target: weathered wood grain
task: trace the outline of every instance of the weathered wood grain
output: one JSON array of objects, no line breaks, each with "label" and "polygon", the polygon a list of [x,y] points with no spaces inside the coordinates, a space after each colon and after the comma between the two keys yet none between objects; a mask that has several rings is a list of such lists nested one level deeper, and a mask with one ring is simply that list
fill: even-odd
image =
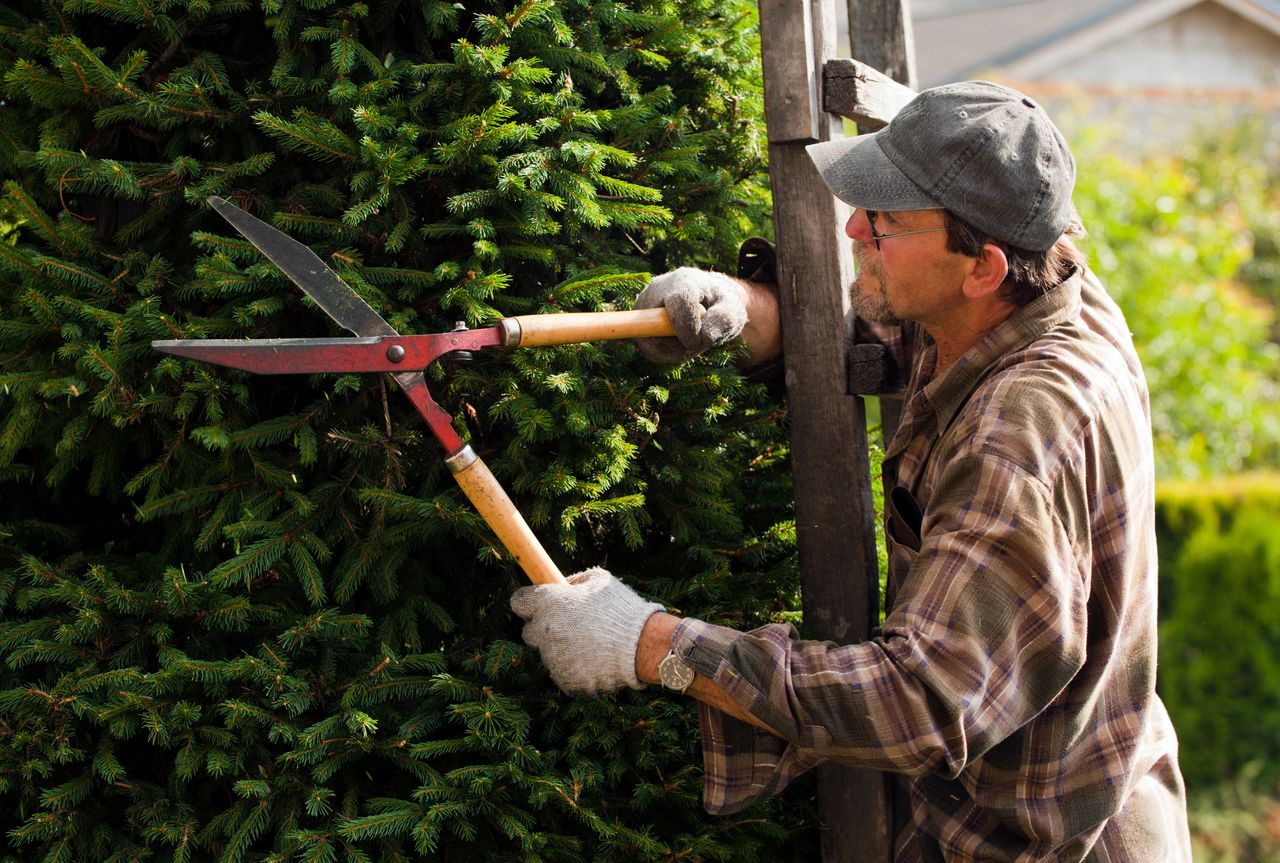
[{"label": "weathered wood grain", "polygon": [[[800,144],[780,144],[769,146],[779,258],[778,266],[795,497],[795,512],[805,628],[814,637],[846,644],[866,640],[879,604],[874,544],[874,522],[865,410],[862,399],[848,393],[844,355],[848,282],[853,270],[847,242],[840,232],[840,214]],[[891,852],[890,815],[881,774],[828,763],[817,770],[823,863],[885,863]]]},{"label": "weathered wood grain", "polygon": [[814,4],[809,0],[758,0],[760,23],[762,60],[766,71],[764,77],[764,98],[769,142],[808,141],[818,140],[822,111],[819,99],[820,85],[818,74],[821,67],[814,64],[815,51],[813,41],[815,30],[812,19]]},{"label": "weathered wood grain", "polygon": [[912,89],[917,89],[911,18],[908,0],[847,0],[852,57],[877,70],[889,78]]},{"label": "weathered wood grain", "polygon": [[[781,312],[805,629],[817,638],[849,643],[867,639],[879,605],[865,412],[862,400],[849,393],[844,354],[850,317],[847,289],[853,270],[849,241],[842,234],[845,208],[830,194],[804,150],[805,144],[832,138],[839,120],[819,107],[820,71],[834,54],[835,17],[833,0],[759,0]],[[890,816],[883,775],[828,763],[817,770],[823,863],[884,863],[891,853]]]},{"label": "weathered wood grain", "polygon": [[826,111],[848,118],[856,122],[860,132],[874,131],[886,125],[892,118],[915,94],[912,89],[894,81],[870,66],[857,60],[839,58],[829,60],[824,67],[824,107]]}]

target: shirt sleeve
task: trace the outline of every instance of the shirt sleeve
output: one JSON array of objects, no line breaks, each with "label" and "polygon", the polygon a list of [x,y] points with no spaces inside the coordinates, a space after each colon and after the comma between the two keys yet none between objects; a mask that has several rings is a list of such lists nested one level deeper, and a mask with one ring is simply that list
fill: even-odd
[{"label": "shirt sleeve", "polygon": [[710,813],[732,813],[780,789],[822,759],[915,776],[935,771],[949,779],[1037,715],[1061,692],[1085,660],[1087,575],[1079,568],[1071,536],[1056,515],[1052,492],[1042,482],[999,455],[967,453],[945,465],[925,515],[923,540],[878,638],[852,645],[800,640],[791,626],[772,625],[744,633],[687,618],[675,631],[673,645],[695,669],[715,681],[735,702],[781,734],[781,740],[705,706],[699,708],[704,754],[704,804]]}]

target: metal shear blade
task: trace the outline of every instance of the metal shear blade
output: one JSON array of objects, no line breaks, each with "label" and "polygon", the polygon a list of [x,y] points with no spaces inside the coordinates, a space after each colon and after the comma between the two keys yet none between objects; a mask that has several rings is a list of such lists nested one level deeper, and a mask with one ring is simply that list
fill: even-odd
[{"label": "metal shear blade", "polygon": [[446,461],[458,484],[526,573],[535,582],[563,582],[561,574],[491,472],[454,430],[451,416],[432,399],[422,369],[441,356],[455,350],[472,350],[496,346],[535,346],[605,339],[674,335],[669,319],[663,310],[523,316],[505,319],[492,328],[421,335],[400,335],[308,247],[221,198],[211,197],[208,203],[339,324],[358,336],[350,339],[231,339],[154,341],[151,346],[161,352],[253,372],[277,374],[375,372],[390,372],[448,454]]}]

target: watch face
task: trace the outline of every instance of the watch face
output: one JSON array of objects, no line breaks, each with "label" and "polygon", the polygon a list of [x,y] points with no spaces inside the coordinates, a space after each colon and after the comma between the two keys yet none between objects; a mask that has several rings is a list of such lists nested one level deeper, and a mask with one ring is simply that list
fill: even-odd
[{"label": "watch face", "polygon": [[682,692],[694,681],[695,671],[679,656],[673,652],[666,657],[659,665],[659,672],[661,683],[666,688]]}]

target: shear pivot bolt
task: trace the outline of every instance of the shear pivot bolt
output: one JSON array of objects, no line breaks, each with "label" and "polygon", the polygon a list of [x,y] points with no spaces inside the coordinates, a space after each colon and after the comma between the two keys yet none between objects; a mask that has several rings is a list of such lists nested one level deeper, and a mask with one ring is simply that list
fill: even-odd
[{"label": "shear pivot bolt", "polygon": [[404,347],[398,344],[393,344],[387,348],[386,355],[389,361],[398,363],[404,359],[406,352]]}]

